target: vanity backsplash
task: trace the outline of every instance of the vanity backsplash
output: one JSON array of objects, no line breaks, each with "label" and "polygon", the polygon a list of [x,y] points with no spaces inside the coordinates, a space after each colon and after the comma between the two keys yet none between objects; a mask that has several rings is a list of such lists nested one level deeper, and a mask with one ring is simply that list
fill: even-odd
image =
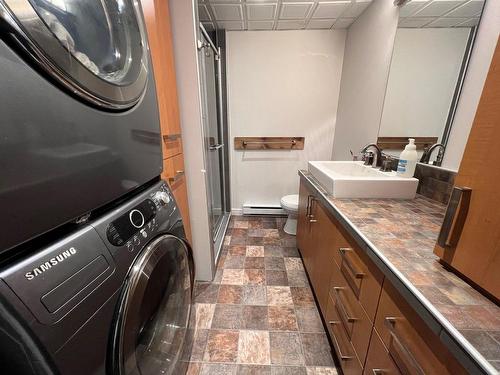
[{"label": "vanity backsplash", "polygon": [[417,165],[414,176],[415,178],[419,179],[419,184],[417,189],[417,193],[434,200],[442,203],[447,204],[449,200],[453,188],[456,175],[456,172],[451,171],[428,165],[417,163]]},{"label": "vanity backsplash", "polygon": [[[426,197],[444,204],[448,204],[449,199],[452,192],[456,175],[456,172],[425,164],[417,163],[414,177],[420,180],[417,189],[417,193]],[[396,171],[399,159],[390,157],[390,161],[391,169]]]}]

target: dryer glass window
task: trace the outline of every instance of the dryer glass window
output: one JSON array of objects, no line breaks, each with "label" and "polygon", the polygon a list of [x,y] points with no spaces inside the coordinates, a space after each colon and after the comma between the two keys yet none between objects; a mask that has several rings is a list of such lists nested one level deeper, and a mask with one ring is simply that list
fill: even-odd
[{"label": "dryer glass window", "polygon": [[85,67],[95,75],[108,82],[118,85],[127,85],[132,83],[136,80],[142,61],[142,37],[134,7],[130,0],[96,0],[92,1],[72,0],[29,0],[42,20],[66,50],[70,53]]},{"label": "dryer glass window", "polygon": [[187,365],[187,361],[183,361],[183,355],[187,355],[190,351],[186,344],[186,340],[191,302],[191,281],[190,260],[187,247],[183,242],[175,237],[168,235],[153,242],[140,256],[132,268],[127,287],[124,294],[118,319],[117,336],[115,351],[118,373],[126,375],[139,373],[144,375],[180,373],[180,368]]}]

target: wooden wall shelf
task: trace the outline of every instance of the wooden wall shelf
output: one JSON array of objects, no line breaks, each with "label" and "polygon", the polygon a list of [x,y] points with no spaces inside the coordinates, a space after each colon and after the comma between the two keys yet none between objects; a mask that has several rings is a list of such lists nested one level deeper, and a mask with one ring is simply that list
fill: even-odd
[{"label": "wooden wall shelf", "polygon": [[408,138],[414,138],[417,150],[423,150],[428,147],[436,143],[437,143],[438,137],[378,137],[377,141],[377,145],[382,149],[403,150],[408,143]]},{"label": "wooden wall shelf", "polygon": [[304,150],[305,137],[234,137],[234,146],[235,150]]}]

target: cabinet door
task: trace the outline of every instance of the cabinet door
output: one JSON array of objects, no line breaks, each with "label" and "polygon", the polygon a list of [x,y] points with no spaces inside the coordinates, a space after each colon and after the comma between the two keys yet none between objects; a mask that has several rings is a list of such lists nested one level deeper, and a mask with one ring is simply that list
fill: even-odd
[{"label": "cabinet door", "polygon": [[332,276],[333,270],[336,266],[333,255],[336,231],[332,230],[335,226],[328,215],[326,211],[317,200],[312,200],[311,205],[311,217],[310,221],[312,238],[314,238],[314,244],[312,247],[311,259],[313,272],[310,275],[317,300],[323,313],[325,313],[328,301],[328,297],[330,282]]},{"label": "cabinet door", "polygon": [[182,153],[181,129],[177,93],[173,48],[168,1],[160,0],[141,0],[148,35],[150,51],[152,61],[157,94],[162,137],[163,153],[164,159]]},{"label": "cabinet door", "polygon": [[[498,44],[487,78],[455,183],[457,187],[471,187],[470,203],[467,214],[467,203],[463,199],[459,200],[457,207],[450,203],[447,214],[452,220],[454,215],[454,225],[447,226],[450,230],[442,230],[442,236],[446,243],[442,242],[436,246],[435,253],[457,270],[494,296],[500,299],[500,194],[498,194],[498,183],[500,179],[500,169],[497,165],[496,156],[498,152],[500,133],[499,121],[500,117],[500,48]],[[462,218],[467,215],[461,232]]]},{"label": "cabinet door", "polygon": [[312,195],[303,182],[301,181],[299,195],[299,205],[296,240],[297,238],[297,245],[300,251],[307,271],[310,275],[313,272],[311,259],[312,255],[312,236],[309,214],[310,206],[310,202],[312,198]]}]

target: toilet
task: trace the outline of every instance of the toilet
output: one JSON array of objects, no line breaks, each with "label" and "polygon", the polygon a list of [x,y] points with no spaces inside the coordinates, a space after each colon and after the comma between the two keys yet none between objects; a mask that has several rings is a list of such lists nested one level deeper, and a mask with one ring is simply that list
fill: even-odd
[{"label": "toilet", "polygon": [[296,235],[297,221],[299,198],[298,194],[293,195],[287,195],[281,198],[281,206],[286,212],[288,216],[285,224],[283,229],[285,233],[292,235]]}]

